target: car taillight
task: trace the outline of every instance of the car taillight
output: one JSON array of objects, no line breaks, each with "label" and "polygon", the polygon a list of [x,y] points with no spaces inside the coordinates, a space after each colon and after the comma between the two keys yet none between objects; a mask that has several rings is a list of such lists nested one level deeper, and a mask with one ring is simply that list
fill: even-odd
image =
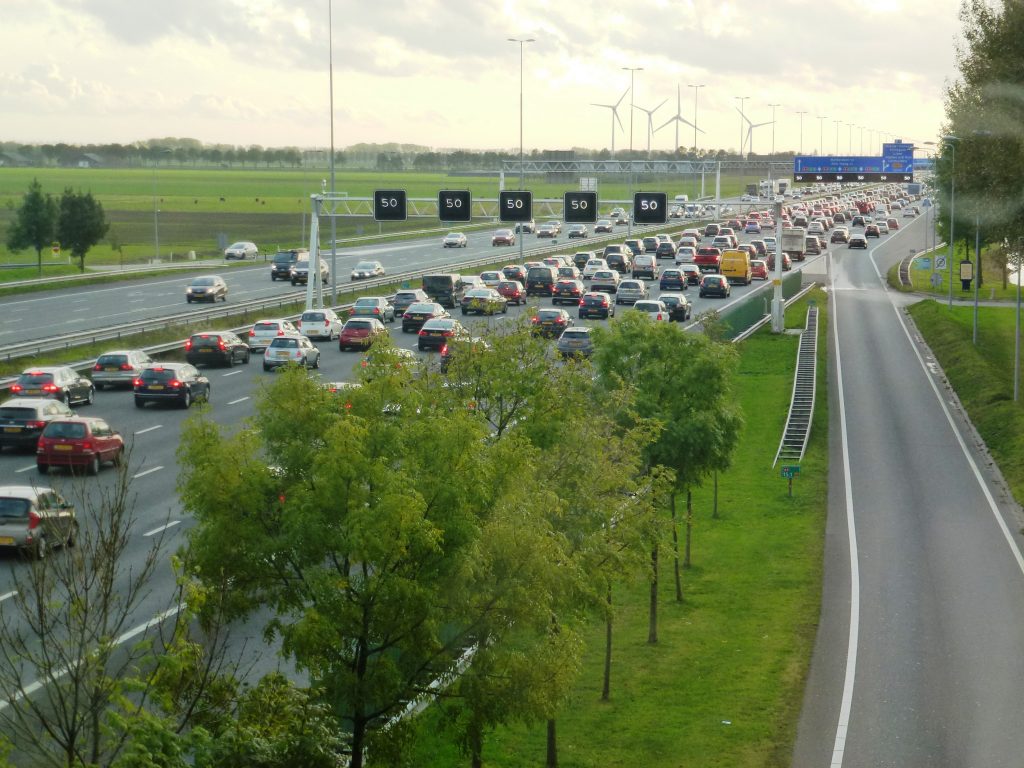
[{"label": "car taillight", "polygon": [[221,351],[226,351],[226,347],[225,343],[223,339],[219,339],[218,342],[218,349]]},{"label": "car taillight", "polygon": [[132,365],[128,363],[123,363],[118,367],[123,371],[127,371],[132,370]]},{"label": "car taillight", "polygon": [[132,382],[133,387],[141,386],[143,382],[142,382],[141,378],[134,378]]},{"label": "car taillight", "polygon": [[440,355],[444,356],[448,354],[448,346],[449,345],[445,344],[441,347],[440,351]]},{"label": "car taillight", "polygon": [[605,308],[609,307],[609,301],[606,299],[602,299],[602,307],[606,307]]},{"label": "car taillight", "polygon": [[283,336],[285,335],[283,330],[281,329],[279,329],[276,335],[279,336]]},{"label": "car taillight", "polygon": [[22,385],[15,383],[17,384],[14,384],[10,387],[10,391],[13,393],[21,392],[24,389]]},{"label": "car taillight", "polygon": [[46,425],[46,421],[30,421],[26,423],[26,426],[31,429],[43,429]]},{"label": "car taillight", "polygon": [[256,333],[254,329],[251,329],[249,332],[249,337],[251,338],[255,337]]},{"label": "car taillight", "polygon": [[167,383],[172,388],[179,388],[182,386],[182,382],[176,379],[174,379]]},{"label": "car taillight", "polygon": [[539,317],[533,317],[531,322],[534,324],[538,324],[539,322]]},{"label": "car taillight", "polygon": [[48,383],[42,387],[43,391],[50,392],[55,392],[59,390],[59,387],[52,383]]},{"label": "car taillight", "polygon": [[581,307],[585,305],[585,300],[581,298],[579,304]]},{"label": "car taillight", "polygon": [[376,316],[376,314],[380,314],[380,308],[374,308],[373,312]]},{"label": "car taillight", "polygon": [[86,451],[91,451],[93,448],[93,444],[88,440],[81,443],[81,450]]},{"label": "car taillight", "polygon": [[664,319],[662,314],[660,311],[657,315],[656,319],[659,321],[663,320]]},{"label": "car taillight", "polygon": [[454,331],[452,330],[446,330],[448,331],[443,331],[442,334],[444,337],[449,338],[454,336]]},{"label": "car taillight", "polygon": [[102,366],[98,363],[97,363],[93,366],[93,370],[96,371],[102,370]]},{"label": "car taillight", "polygon": [[29,514],[29,518],[28,529],[33,530],[37,528],[41,520],[38,514],[35,510],[30,510]]},{"label": "car taillight", "polygon": [[193,343],[191,339],[187,339],[185,343],[185,349],[186,351],[190,351],[193,345]]},{"label": "car taillight", "polygon": [[425,330],[421,329],[418,333],[419,336],[423,336],[427,335],[427,332]]}]

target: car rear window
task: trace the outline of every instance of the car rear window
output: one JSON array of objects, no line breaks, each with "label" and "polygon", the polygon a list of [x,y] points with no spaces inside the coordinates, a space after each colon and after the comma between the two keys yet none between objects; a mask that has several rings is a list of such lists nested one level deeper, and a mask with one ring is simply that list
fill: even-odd
[{"label": "car rear window", "polygon": [[305,312],[301,317],[302,322],[321,322],[325,320],[325,315],[321,312]]},{"label": "car rear window", "polygon": [[30,504],[27,499],[6,497],[0,497],[0,518],[13,519],[20,519],[28,516]]},{"label": "car rear window", "polygon": [[150,369],[143,372],[141,378],[147,381],[152,381],[156,382],[165,381],[170,381],[176,378],[177,372],[171,369]]},{"label": "car rear window", "polygon": [[567,329],[563,334],[563,338],[568,339],[582,339],[589,338],[590,335],[588,331],[582,330]]},{"label": "car rear window", "polygon": [[254,330],[259,331],[278,331],[280,323],[276,322],[258,322],[253,325]]},{"label": "car rear window", "polygon": [[35,419],[37,414],[36,409],[28,407],[2,407],[0,410],[0,418],[7,419]]},{"label": "car rear window", "polygon": [[372,321],[367,320],[350,320],[346,323],[345,330],[358,329],[369,329],[373,327]]},{"label": "car rear window", "polygon": [[33,386],[53,383],[54,375],[50,373],[28,373],[19,376],[19,383],[26,386]]},{"label": "car rear window", "polygon": [[294,348],[298,347],[298,340],[293,338],[278,337],[271,342],[271,347],[282,348]]},{"label": "car rear window", "polygon": [[395,302],[400,302],[404,301],[413,302],[417,301],[418,297],[416,293],[410,292],[397,292],[395,298]]},{"label": "car rear window", "polygon": [[104,366],[116,365],[118,366],[128,361],[127,355],[113,354],[108,354],[102,355],[97,359],[97,364]]},{"label": "car rear window", "polygon": [[191,340],[193,347],[204,346],[217,346],[220,340],[220,336],[216,334],[198,334],[192,336],[190,340]]},{"label": "car rear window", "polygon": [[80,439],[85,437],[87,432],[85,424],[77,422],[50,422],[46,427],[42,433],[43,437],[52,438]]}]

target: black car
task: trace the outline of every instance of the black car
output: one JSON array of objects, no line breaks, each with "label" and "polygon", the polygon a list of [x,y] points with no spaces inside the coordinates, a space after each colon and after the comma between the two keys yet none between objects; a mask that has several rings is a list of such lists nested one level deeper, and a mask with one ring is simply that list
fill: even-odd
[{"label": "black car", "polygon": [[439,303],[427,301],[411,304],[402,315],[402,332],[409,332],[418,331],[429,319],[450,317],[448,311]]},{"label": "black car", "polygon": [[688,279],[685,273],[679,269],[667,269],[660,275],[659,286],[660,291],[673,290],[686,290],[688,287]]},{"label": "black car", "polygon": [[426,293],[421,289],[410,289],[397,291],[391,304],[395,307],[394,308],[396,317],[403,315],[408,308],[413,304],[423,302],[429,302],[430,300]]},{"label": "black car", "polygon": [[149,402],[168,402],[187,409],[197,398],[209,402],[211,389],[209,379],[201,374],[193,365],[186,363],[163,363],[147,367],[134,382],[134,400],[137,408],[143,408]]},{"label": "black car", "polygon": [[701,297],[710,296],[717,296],[723,298],[728,298],[731,294],[731,289],[728,280],[723,276],[719,274],[706,274],[701,280],[699,288],[699,294]]},{"label": "black car", "polygon": [[434,318],[423,324],[418,333],[418,350],[423,351],[430,349],[439,350],[454,340],[468,338],[468,332],[457,320],[450,318]]},{"label": "black car", "polygon": [[657,237],[643,237],[642,242],[645,253],[656,253],[659,245],[661,244]]},{"label": "black car", "polygon": [[207,301],[214,303],[219,299],[226,302],[228,290],[226,283],[223,278],[217,275],[206,275],[193,278],[186,290],[186,301],[190,304],[196,301]]},{"label": "black car", "polygon": [[632,265],[631,253],[624,252],[626,250],[609,252],[606,247],[604,257],[609,269],[613,269],[621,274],[631,273]]},{"label": "black car", "polygon": [[573,320],[565,309],[551,309],[540,309],[537,314],[532,320],[532,326],[533,332],[544,337],[557,338],[567,328],[573,325]]},{"label": "black car", "polygon": [[580,319],[595,317],[602,319],[606,319],[610,317],[614,317],[615,311],[615,305],[609,294],[600,292],[589,292],[584,295],[580,301],[578,315]]},{"label": "black car", "polygon": [[596,222],[594,229],[595,234],[600,233],[613,233],[613,223],[609,220],[604,219]]},{"label": "black car", "polygon": [[35,449],[41,433],[50,420],[72,417],[74,413],[67,404],[53,399],[35,398],[12,398],[0,405],[0,449],[6,446]]},{"label": "black car", "polygon": [[185,343],[186,358],[187,362],[193,365],[206,364],[216,364],[231,367],[238,363],[249,363],[251,351],[248,343],[232,332],[226,331],[211,331],[193,334]]},{"label": "black car", "polygon": [[16,397],[35,397],[56,399],[68,404],[77,403],[92,404],[95,396],[95,389],[91,380],[78,374],[74,369],[68,366],[51,366],[47,367],[30,368],[24,371],[10,388],[10,394]]},{"label": "black car", "polygon": [[276,253],[273,259],[270,276],[273,282],[279,279],[286,280],[290,280],[292,266],[301,258],[309,260],[308,250],[302,249],[290,249],[288,250],[281,250]]},{"label": "black car", "polygon": [[658,260],[662,258],[675,259],[676,249],[674,244],[670,242],[659,242],[659,243],[655,251],[655,256]]},{"label": "black car", "polygon": [[692,305],[687,297],[680,294],[670,293],[662,293],[659,297],[660,301],[665,304],[669,311],[669,317],[670,321],[683,322],[692,318]]},{"label": "black car", "polygon": [[581,251],[575,253],[573,256],[573,264],[582,272],[588,262],[592,259],[597,258],[596,252],[590,251]]},{"label": "black car", "polygon": [[527,296],[539,295],[552,296],[557,278],[557,268],[544,265],[542,266],[535,266],[530,268],[527,275],[526,292]]},{"label": "black car", "polygon": [[574,279],[560,279],[556,284],[552,294],[552,304],[556,305],[563,304],[569,304],[577,307],[581,298],[586,291],[585,287],[582,280]]}]

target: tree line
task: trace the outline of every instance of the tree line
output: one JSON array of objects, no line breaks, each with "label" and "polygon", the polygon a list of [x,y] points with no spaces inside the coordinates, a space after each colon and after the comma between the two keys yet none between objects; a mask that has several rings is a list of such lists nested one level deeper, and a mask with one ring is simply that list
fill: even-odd
[{"label": "tree line", "polygon": [[[546,766],[558,764],[557,723],[581,670],[586,625],[604,624],[602,699],[615,697],[613,630],[622,585],[649,582],[648,642],[658,644],[659,581],[669,561],[675,600],[683,601],[694,513],[688,491],[729,462],[743,424],[731,392],[738,358],[730,345],[628,312],[596,333],[595,357],[561,364],[525,324],[514,324],[485,338],[456,341],[446,375],[381,341],[358,368],[356,386],[331,388],[299,369],[286,370],[262,393],[252,420],[241,429],[226,429],[201,410],[186,423],[178,453],[180,499],[196,522],[177,560],[183,610],[157,654],[113,667],[116,656],[72,648],[59,663],[80,653],[108,664],[96,671],[105,695],[89,696],[66,677],[50,675],[79,716],[58,738],[33,738],[46,711],[29,695],[0,710],[8,739],[40,765],[91,765],[123,768],[245,765],[278,766],[402,765],[418,733],[413,711],[424,704],[437,708],[436,722],[472,766],[484,766],[488,733],[507,723],[535,724],[547,729]],[[247,686],[220,654],[222,633],[239,620],[260,620],[286,659],[311,680],[303,687],[276,675]],[[58,609],[62,602],[43,589],[40,600],[18,599],[28,617]],[[17,688],[14,677],[0,654],[0,683]],[[71,638],[117,635],[92,629],[62,633]],[[119,616],[118,610],[100,610],[86,617]],[[88,762],[71,759],[88,745]],[[83,621],[83,612],[68,611],[68,621]],[[0,629],[10,610],[0,603]]]}]

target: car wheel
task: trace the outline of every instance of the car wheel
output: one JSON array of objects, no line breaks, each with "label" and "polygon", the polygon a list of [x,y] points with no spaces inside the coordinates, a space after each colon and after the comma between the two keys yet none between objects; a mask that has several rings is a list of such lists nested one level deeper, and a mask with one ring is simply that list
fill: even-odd
[{"label": "car wheel", "polygon": [[247,365],[250,361],[251,357],[251,352],[247,350],[245,354],[243,362]]},{"label": "car wheel", "polygon": [[190,304],[192,303],[192,299],[191,297],[187,297],[187,303]]},{"label": "car wheel", "polygon": [[313,365],[312,364],[313,369],[319,369],[319,354],[314,360]]},{"label": "car wheel", "polygon": [[64,545],[68,548],[74,548],[77,542],[78,530],[78,524],[76,520],[71,525]]},{"label": "car wheel", "polygon": [[105,389],[106,385],[102,383],[96,382],[95,386],[97,390],[101,390]]},{"label": "car wheel", "polygon": [[90,405],[94,404],[95,398],[95,388],[92,386],[90,386],[87,393],[85,401],[86,404]]},{"label": "car wheel", "polygon": [[266,373],[267,372],[270,370],[270,366],[266,365],[268,364],[263,364],[263,369]]},{"label": "car wheel", "polygon": [[49,469],[49,465],[42,463],[37,463],[37,467],[38,473],[44,475],[48,473]]},{"label": "car wheel", "polygon": [[117,467],[121,466],[123,460],[124,446],[120,447],[111,459],[113,466]]},{"label": "car wheel", "polygon": [[37,560],[44,560],[48,553],[48,546],[44,535],[40,535],[35,544],[33,551],[33,557]]},{"label": "car wheel", "polygon": [[89,463],[86,468],[89,475],[96,476],[99,472],[100,463],[98,455],[94,455]]},{"label": "car wheel", "polygon": [[227,357],[227,365],[229,368],[233,368],[235,364],[234,352],[231,352]]},{"label": "car wheel", "polygon": [[192,399],[190,391],[186,390],[182,399],[182,408],[187,409],[191,406]]},{"label": "car wheel", "polygon": [[464,317],[465,316],[468,314],[468,311],[464,308],[461,309],[461,313]]},{"label": "car wheel", "polygon": [[140,409],[145,407],[145,401],[137,397],[134,400],[135,406],[136,408],[140,408]]}]

